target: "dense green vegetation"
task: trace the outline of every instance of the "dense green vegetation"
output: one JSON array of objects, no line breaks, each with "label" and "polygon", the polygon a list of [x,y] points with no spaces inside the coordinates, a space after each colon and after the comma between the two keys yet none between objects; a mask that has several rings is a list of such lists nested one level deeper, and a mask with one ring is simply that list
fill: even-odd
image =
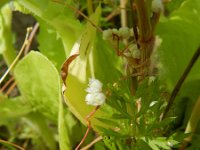
[{"label": "dense green vegetation", "polygon": [[[157,150],[161,149],[194,150],[200,149],[199,143],[200,139],[199,111],[200,107],[200,63],[199,59],[200,51],[200,0],[111,0],[91,0],[83,1],[71,0],[67,1],[61,0],[0,0],[0,7],[0,114],[0,149],[43,150],[93,149],[98,150]],[[15,24],[21,17],[21,22],[31,22],[30,27]],[[26,34],[19,34],[24,30]]]}]

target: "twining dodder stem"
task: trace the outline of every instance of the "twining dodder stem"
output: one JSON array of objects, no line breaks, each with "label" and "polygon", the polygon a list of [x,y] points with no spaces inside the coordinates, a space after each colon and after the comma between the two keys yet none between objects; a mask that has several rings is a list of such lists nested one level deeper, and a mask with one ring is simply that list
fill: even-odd
[{"label": "twining dodder stem", "polygon": [[75,150],[79,150],[79,149],[84,142],[88,135],[91,128],[91,124],[90,120],[98,109],[100,108],[100,106],[96,106],[90,113],[90,114],[87,115],[85,120],[86,120],[87,125],[87,129],[85,134],[81,141],[78,145]]}]

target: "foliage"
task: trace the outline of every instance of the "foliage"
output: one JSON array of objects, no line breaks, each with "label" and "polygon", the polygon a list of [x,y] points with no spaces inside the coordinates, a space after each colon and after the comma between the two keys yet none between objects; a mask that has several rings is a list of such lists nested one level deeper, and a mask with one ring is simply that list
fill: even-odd
[{"label": "foliage", "polygon": [[[96,143],[91,149],[134,150],[142,150],[177,149],[181,147],[191,149],[198,149],[199,132],[198,101],[200,84],[199,59],[195,64],[183,84],[182,89],[174,89],[194,53],[199,48],[200,22],[200,2],[196,0],[183,0],[173,1],[165,4],[160,1],[152,1],[135,0],[134,4],[126,3],[121,10],[122,1],[79,1],[73,0],[69,1],[55,0],[24,0],[6,1],[2,0],[0,4],[0,51],[1,57],[0,66],[14,67],[7,78],[1,83],[0,104],[0,139],[4,139],[9,142],[21,145],[27,149],[42,149],[59,150],[75,149],[83,136],[86,129],[94,129],[88,135],[82,147]],[[39,31],[33,36],[40,45],[23,56],[13,65],[13,61],[19,52],[15,50],[13,43],[15,43],[14,34],[12,30],[12,11],[17,11],[34,16],[39,24]],[[106,94],[106,102],[102,105],[95,108],[86,104],[85,99],[87,94],[86,89],[90,78],[97,78],[103,85],[102,94]],[[173,90],[179,92],[172,106],[168,101]],[[0,141],[4,148],[15,149],[10,144],[6,144]],[[153,6],[156,10],[152,10],[152,4],[158,2],[160,6]],[[170,109],[166,116],[163,116],[168,105]],[[92,142],[96,137],[100,139],[98,143]],[[33,41],[24,41],[25,49],[28,43]],[[192,145],[187,145],[187,139]],[[189,127],[193,127],[188,134]]]}]

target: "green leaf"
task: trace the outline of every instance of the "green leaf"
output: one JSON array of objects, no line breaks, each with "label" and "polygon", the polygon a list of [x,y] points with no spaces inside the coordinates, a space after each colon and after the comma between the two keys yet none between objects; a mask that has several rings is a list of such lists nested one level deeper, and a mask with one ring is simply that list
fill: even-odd
[{"label": "green leaf", "polygon": [[151,141],[148,141],[149,146],[153,149],[151,150],[159,150],[159,148],[155,143],[150,140]]},{"label": "green leaf", "polygon": [[169,13],[170,13],[178,9],[185,0],[178,0],[174,1],[169,1],[171,2],[167,3],[166,8],[168,12]]},{"label": "green leaf", "polygon": [[108,125],[114,126],[118,126],[118,123],[110,119],[100,118],[95,118],[102,122]]},{"label": "green leaf", "polygon": [[114,113],[112,116],[113,119],[129,119],[131,117],[127,114],[118,114]]},{"label": "green leaf", "polygon": [[[12,119],[21,117],[31,112],[32,110],[31,106],[25,102],[24,101],[22,98],[23,97],[19,97],[10,99],[11,98],[6,98],[0,97],[0,122],[5,119]],[[13,111],[14,110],[16,111]]]},{"label": "green leaf", "polygon": [[31,104],[34,109],[37,110],[49,118],[56,121],[57,120],[58,110],[58,104],[61,92],[60,89],[60,81],[58,73],[56,69],[50,61],[44,56],[41,53],[32,51],[17,64],[15,69],[14,71],[15,77],[18,83],[18,86],[22,95],[26,102]]},{"label": "green leaf", "polygon": [[67,125],[65,122],[61,96],[61,90],[60,81],[58,73],[56,69],[50,61],[44,56],[40,53],[32,51],[24,58],[18,63],[15,69],[15,76],[18,83],[19,88],[22,95],[26,100],[26,102],[31,104],[33,108],[49,118],[55,121],[57,120],[58,110],[59,110],[58,126],[59,138],[60,149],[69,149],[70,145],[69,138],[68,139]]},{"label": "green leaf", "polygon": [[54,136],[53,129],[50,128],[46,118],[42,115],[41,114],[36,112],[37,113],[32,113],[25,117],[27,118],[24,118],[25,122],[28,123],[28,124],[36,133],[42,137],[42,139],[47,146],[49,150],[56,150],[57,148],[57,144]]},{"label": "green leaf", "polygon": [[[47,0],[42,0],[38,1],[34,0],[19,0],[18,3],[38,17],[45,21],[48,24],[54,28],[62,38],[60,39],[62,39],[65,50],[66,55],[68,55],[74,43],[79,36],[82,29],[82,27],[79,21],[74,17],[74,13],[73,10],[69,9],[69,8],[62,4],[58,4],[58,3]],[[20,11],[24,11],[22,7]]]},{"label": "green leaf", "polygon": [[44,21],[40,19],[40,31],[37,37],[37,39],[39,43],[39,49],[41,53],[45,55],[48,59],[52,61],[52,62],[56,67],[59,71],[60,69],[62,64],[66,58],[65,55],[65,51],[63,45],[62,40],[58,35],[56,31],[49,25],[44,22]]},{"label": "green leaf", "polygon": [[[87,22],[86,28],[81,37],[81,41],[80,44],[81,42],[80,51],[80,56],[82,59],[87,56],[87,55],[94,44],[95,38],[92,38],[96,36],[97,29],[93,26],[92,26],[90,22]],[[101,13],[101,8],[100,6],[95,10],[95,14],[94,14],[90,17],[90,21],[91,19],[93,23],[97,25],[98,24]]]},{"label": "green leaf", "polygon": [[5,62],[6,60],[7,65],[10,65],[14,59],[16,55],[13,45],[11,29],[12,12],[12,11],[8,4],[6,5],[0,9],[0,40],[0,54],[2,54],[4,58]]},{"label": "green leaf", "polygon": [[[200,33],[200,25],[199,27],[200,21],[200,1],[198,0],[187,0],[182,4],[180,8],[173,12],[169,18],[169,19],[159,24],[157,31],[157,33],[162,39],[163,40],[160,48],[159,51],[163,68],[162,66],[161,71],[165,75],[163,76],[165,81],[167,80],[170,84],[169,84],[171,89],[172,88],[180,77],[193,55],[197,48],[199,47],[200,43],[199,37]],[[199,70],[200,64],[200,60],[198,60],[192,69],[192,70],[187,79],[187,81],[191,80],[199,79],[200,69]]]}]

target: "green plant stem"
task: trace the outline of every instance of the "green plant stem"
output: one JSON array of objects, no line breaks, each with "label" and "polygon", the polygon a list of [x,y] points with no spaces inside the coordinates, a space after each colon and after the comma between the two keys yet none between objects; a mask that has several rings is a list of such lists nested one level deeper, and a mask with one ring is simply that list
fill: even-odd
[{"label": "green plant stem", "polygon": [[183,83],[191,70],[195,63],[198,59],[200,55],[200,47],[199,47],[194,54],[186,68],[182,75],[176,84],[171,94],[169,99],[168,104],[163,114],[162,120],[163,119],[164,119],[169,111],[171,107],[172,106],[175,99]]},{"label": "green plant stem", "polygon": [[126,27],[127,25],[127,18],[126,9],[126,5],[127,1],[125,0],[120,0],[120,7],[121,17],[120,15],[121,19],[121,25],[122,27]]}]

